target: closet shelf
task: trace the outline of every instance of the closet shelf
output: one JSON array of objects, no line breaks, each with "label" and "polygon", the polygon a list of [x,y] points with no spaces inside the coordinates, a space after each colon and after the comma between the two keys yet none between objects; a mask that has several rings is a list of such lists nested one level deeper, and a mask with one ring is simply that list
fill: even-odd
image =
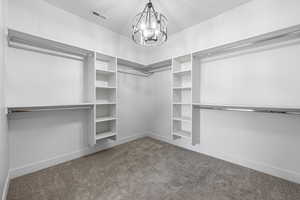
[{"label": "closet shelf", "polygon": [[67,110],[86,109],[90,109],[95,105],[92,103],[79,103],[77,104],[65,104],[47,105],[40,105],[22,106],[11,106],[7,107],[8,113],[12,113],[29,112],[42,111],[61,110]]},{"label": "closet shelf", "polygon": [[300,108],[287,108],[269,107],[264,107],[238,106],[220,105],[206,105],[197,103],[193,103],[193,107],[195,108],[202,109],[217,110],[226,111],[230,111],[249,112],[270,113],[275,114],[285,114],[296,115],[300,115]]},{"label": "closet shelf", "polygon": [[116,120],[116,118],[114,117],[97,117],[95,121],[97,122],[101,122],[110,121]]},{"label": "closet shelf", "polygon": [[173,87],[173,90],[190,90],[193,88],[190,86],[185,86],[181,87]]},{"label": "closet shelf", "polygon": [[190,69],[187,69],[185,70],[174,71],[173,74],[175,75],[180,75],[188,73],[191,73],[193,71]]},{"label": "closet shelf", "polygon": [[111,70],[97,69],[96,68],[96,73],[99,74],[112,75],[113,75],[117,72]]},{"label": "closet shelf", "polygon": [[100,132],[96,133],[96,141],[109,138],[117,135],[115,134],[117,133],[111,132]]},{"label": "closet shelf", "polygon": [[94,104],[99,105],[116,105],[116,102],[97,102]]},{"label": "closet shelf", "polygon": [[173,102],[174,105],[193,105],[189,102]]},{"label": "closet shelf", "polygon": [[177,121],[190,122],[192,121],[192,118],[190,117],[173,117],[173,120]]},{"label": "closet shelf", "polygon": [[191,132],[179,130],[176,131],[175,132],[174,130],[173,135],[178,136],[183,138],[187,138],[190,139],[191,137]]},{"label": "closet shelf", "polygon": [[97,85],[94,87],[101,89],[116,89],[116,87],[109,86],[105,86]]}]

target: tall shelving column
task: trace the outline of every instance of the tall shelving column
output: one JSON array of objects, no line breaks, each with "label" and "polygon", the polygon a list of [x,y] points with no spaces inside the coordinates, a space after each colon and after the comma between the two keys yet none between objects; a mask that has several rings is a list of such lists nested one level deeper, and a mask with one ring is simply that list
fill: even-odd
[{"label": "tall shelving column", "polygon": [[[85,80],[84,89],[85,97],[86,97],[85,101],[90,102],[95,102],[95,87],[94,89],[95,81],[95,74],[96,76],[95,70],[95,66],[96,56],[95,52],[91,52],[93,53],[88,54],[84,61],[85,65],[85,71],[84,75]],[[93,105],[91,111],[88,115],[88,121],[89,123],[88,128],[89,138],[88,136],[89,143],[91,146],[96,144],[95,135],[95,109],[96,109],[95,105]]]},{"label": "tall shelving column", "polygon": [[[200,103],[200,93],[201,71],[201,60],[199,57],[193,56],[192,57],[192,100],[193,104],[196,103]],[[200,109],[192,109],[192,144],[195,145],[200,144]]]},{"label": "tall shelving column", "polygon": [[95,111],[94,115],[95,123],[95,144],[99,141],[108,139],[117,140],[117,124],[118,126],[117,119],[117,61],[116,57],[107,56],[96,52],[95,67],[95,82],[94,86],[95,92]]},{"label": "tall shelving column", "polygon": [[191,54],[187,55],[178,57],[172,59],[172,101],[172,123],[171,121],[172,127],[172,133],[173,139],[178,139],[183,138],[192,141],[192,59]]}]

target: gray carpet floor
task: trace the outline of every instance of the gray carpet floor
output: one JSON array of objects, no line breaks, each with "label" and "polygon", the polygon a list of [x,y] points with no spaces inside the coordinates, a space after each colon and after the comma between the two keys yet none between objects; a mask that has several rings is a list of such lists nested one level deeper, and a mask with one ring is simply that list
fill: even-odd
[{"label": "gray carpet floor", "polygon": [[300,200],[300,185],[296,184],[249,169],[220,160],[186,150],[158,141],[148,138],[144,138],[112,148],[95,154],[71,161],[28,175],[13,179],[10,184],[8,196],[8,200]]}]

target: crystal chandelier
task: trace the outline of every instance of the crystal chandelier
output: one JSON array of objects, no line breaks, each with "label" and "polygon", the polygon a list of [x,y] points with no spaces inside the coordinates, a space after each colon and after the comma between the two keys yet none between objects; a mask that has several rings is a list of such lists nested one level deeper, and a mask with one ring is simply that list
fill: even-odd
[{"label": "crystal chandelier", "polygon": [[138,44],[146,46],[151,46],[160,45],[164,42],[167,41],[167,18],[163,15],[160,13],[156,12],[151,1],[152,0],[149,0],[144,9],[143,12],[140,13],[135,17],[134,22],[132,28],[132,39]]}]

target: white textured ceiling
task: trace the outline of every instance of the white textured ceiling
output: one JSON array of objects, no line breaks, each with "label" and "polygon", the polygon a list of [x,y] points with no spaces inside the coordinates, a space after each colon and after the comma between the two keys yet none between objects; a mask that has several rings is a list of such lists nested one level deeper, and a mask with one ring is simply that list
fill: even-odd
[{"label": "white textured ceiling", "polygon": [[[138,12],[141,12],[148,0],[74,0],[46,0],[48,3],[80,16],[125,36],[130,36],[130,31],[132,20]],[[159,12],[163,13],[168,19],[168,30],[169,34],[172,34],[199,23],[209,18],[211,18],[219,14],[251,0],[152,0],[155,9]],[[92,11],[97,11],[108,18],[106,20],[96,17],[91,14]]]}]

